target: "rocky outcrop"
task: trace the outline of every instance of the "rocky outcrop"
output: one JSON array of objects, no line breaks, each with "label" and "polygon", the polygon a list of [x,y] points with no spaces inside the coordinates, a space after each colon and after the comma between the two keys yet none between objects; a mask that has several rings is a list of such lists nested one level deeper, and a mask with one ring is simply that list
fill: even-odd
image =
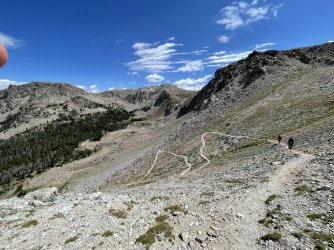
[{"label": "rocky outcrop", "polygon": [[213,97],[218,91],[231,91],[231,96],[234,92],[230,90],[246,89],[257,80],[265,76],[266,72],[273,72],[279,67],[287,66],[286,62],[292,59],[304,64],[320,64],[326,66],[334,65],[334,43],[327,43],[322,45],[284,51],[269,50],[264,52],[253,51],[247,58],[217,70],[213,79],[196,94],[193,99],[192,99],[178,111],[178,118],[192,111],[199,111],[207,108]]}]

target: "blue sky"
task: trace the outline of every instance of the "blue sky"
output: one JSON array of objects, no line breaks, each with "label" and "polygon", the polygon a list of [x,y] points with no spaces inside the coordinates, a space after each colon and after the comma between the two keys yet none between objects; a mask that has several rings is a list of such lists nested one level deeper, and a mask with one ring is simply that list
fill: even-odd
[{"label": "blue sky", "polygon": [[210,80],[218,68],[245,57],[253,50],[274,49],[287,49],[323,43],[334,40],[334,0],[247,0],[242,1],[208,0],[97,0],[1,0],[0,33],[0,41],[7,48],[9,59],[6,65],[0,69],[0,88],[4,88],[10,84],[17,84],[34,81],[63,82],[71,83],[92,92],[97,92],[115,88],[132,88],[167,83],[174,84],[187,89],[199,89]]}]

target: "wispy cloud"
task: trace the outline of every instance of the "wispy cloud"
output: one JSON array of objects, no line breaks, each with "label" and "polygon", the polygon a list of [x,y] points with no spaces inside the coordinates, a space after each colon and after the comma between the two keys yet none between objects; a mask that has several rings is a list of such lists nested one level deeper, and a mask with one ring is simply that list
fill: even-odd
[{"label": "wispy cloud", "polygon": [[272,10],[274,17],[277,17],[278,13],[278,10],[282,7],[283,7],[284,4],[282,3],[278,5],[277,5],[272,8]]},{"label": "wispy cloud", "polygon": [[167,41],[174,41],[175,39],[175,37],[170,37],[165,40]]},{"label": "wispy cloud", "polygon": [[95,93],[99,92],[97,84],[92,84],[94,85],[90,85],[87,90],[90,92]]},{"label": "wispy cloud", "polygon": [[273,6],[270,4],[266,4],[267,0],[255,0],[249,3],[242,1],[234,2],[231,4],[226,6],[221,10],[219,14],[219,18],[216,22],[220,25],[224,26],[225,29],[232,31],[263,19],[268,19],[273,16],[276,17],[278,14],[278,10],[284,5],[282,4]]},{"label": "wispy cloud", "polygon": [[176,85],[181,88],[189,90],[198,90],[202,88],[202,87],[208,83],[208,80],[213,76],[211,75],[207,75],[203,77],[195,79],[191,78],[181,79],[175,82],[174,81],[174,85]]},{"label": "wispy cloud", "polygon": [[117,39],[115,41],[116,43],[120,43],[126,41],[122,38]]},{"label": "wispy cloud", "polygon": [[217,39],[219,42],[225,44],[229,42],[230,38],[229,36],[224,35],[220,35]]},{"label": "wispy cloud", "polygon": [[[253,52],[251,51],[243,51],[245,52],[233,53],[227,53],[217,52],[213,54],[213,55],[207,58],[207,64],[214,65],[229,64],[245,58],[251,53]],[[220,53],[222,54],[219,54]]]},{"label": "wispy cloud", "polygon": [[180,67],[173,72],[193,72],[200,71],[204,69],[203,65],[203,61],[201,60],[196,60],[192,61],[186,61],[183,66]]},{"label": "wispy cloud", "polygon": [[8,88],[9,85],[19,85],[27,83],[25,82],[17,82],[12,80],[6,79],[0,79],[0,89],[3,89]]},{"label": "wispy cloud", "polygon": [[165,78],[161,75],[155,73],[153,74],[148,75],[144,78],[150,83],[157,83],[163,81]]},{"label": "wispy cloud", "polygon": [[270,47],[276,44],[276,43],[269,42],[267,43],[257,44],[253,46],[254,50],[257,50],[265,48]]},{"label": "wispy cloud", "polygon": [[5,47],[14,49],[17,48],[22,45],[22,41],[21,40],[10,36],[1,32],[0,33],[0,43],[4,45]]},{"label": "wispy cloud", "polygon": [[127,72],[127,75],[131,75],[135,76],[139,75],[139,73],[135,71],[131,71],[133,72]]},{"label": "wispy cloud", "polygon": [[176,51],[175,47],[179,46],[182,44],[171,43],[167,43],[159,45],[158,43],[153,44],[147,43],[136,43],[132,46],[135,51],[135,55],[139,57],[139,60],[132,61],[126,64],[130,69],[130,70],[138,72],[139,71],[145,71],[153,73],[157,73],[166,71],[172,69],[172,63],[170,60],[173,55]]},{"label": "wispy cloud", "polygon": [[86,86],[84,85],[74,85],[77,87],[84,90],[86,89]]}]

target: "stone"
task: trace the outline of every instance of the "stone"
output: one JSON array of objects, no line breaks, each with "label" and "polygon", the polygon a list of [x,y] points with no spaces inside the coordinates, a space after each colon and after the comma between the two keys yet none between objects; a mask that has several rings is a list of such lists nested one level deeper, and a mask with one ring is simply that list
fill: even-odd
[{"label": "stone", "polygon": [[177,211],[173,211],[172,215],[173,213],[173,216],[179,216],[183,215],[183,212]]},{"label": "stone", "polygon": [[206,235],[197,235],[195,238],[196,241],[201,244],[207,240],[208,239]]},{"label": "stone", "polygon": [[52,188],[47,188],[41,189],[31,192],[26,195],[25,195],[24,199],[28,201],[28,202],[31,201],[36,200],[44,202],[51,202],[55,201],[56,197],[58,193],[58,189],[55,187],[50,187]]},{"label": "stone", "polygon": [[237,212],[236,217],[240,219],[244,219],[245,217],[242,213],[238,213]]},{"label": "stone", "polygon": [[183,232],[182,231],[179,235],[179,237],[183,242],[187,244],[189,242],[189,238],[188,234],[187,234]]},{"label": "stone", "polygon": [[214,238],[218,237],[217,233],[214,231],[211,230],[207,232],[207,235]]},{"label": "stone", "polygon": [[218,228],[213,225],[212,225],[209,227],[215,231],[219,231],[219,228]]}]

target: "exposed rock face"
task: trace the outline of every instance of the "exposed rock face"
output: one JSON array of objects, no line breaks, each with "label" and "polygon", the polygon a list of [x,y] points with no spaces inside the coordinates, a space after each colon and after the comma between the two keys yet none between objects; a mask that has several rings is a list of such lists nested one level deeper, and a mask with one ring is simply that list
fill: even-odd
[{"label": "exposed rock face", "polygon": [[165,91],[162,91],[158,98],[156,100],[154,104],[154,107],[156,107],[160,106],[164,111],[164,115],[166,116],[170,115],[173,111],[178,109],[179,105],[181,105],[183,100],[177,99],[177,96],[172,96],[167,90],[163,90]]},{"label": "exposed rock face", "polygon": [[228,91],[246,88],[257,80],[262,78],[266,73],[274,71],[277,67],[281,68],[287,66],[286,61],[290,59],[293,59],[305,64],[334,65],[334,43],[328,43],[322,45],[284,51],[279,51],[271,50],[263,52],[259,52],[255,51],[246,58],[235,63],[222,68],[216,71],[215,76],[209,83],[198,92],[190,102],[182,107],[178,114],[178,118],[192,111],[199,111],[207,108],[213,95],[220,91]]}]

